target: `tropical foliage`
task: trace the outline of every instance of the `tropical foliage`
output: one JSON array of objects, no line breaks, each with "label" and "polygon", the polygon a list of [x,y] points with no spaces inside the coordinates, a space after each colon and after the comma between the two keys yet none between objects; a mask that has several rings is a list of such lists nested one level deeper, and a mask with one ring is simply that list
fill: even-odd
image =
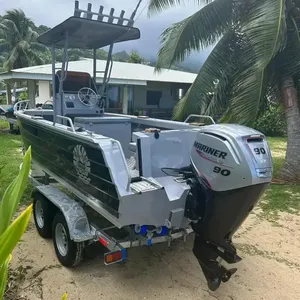
[{"label": "tropical foliage", "polygon": [[286,130],[287,132],[286,123],[283,107],[282,107],[281,103],[278,103],[273,105],[269,105],[268,107],[260,117],[259,116],[255,123],[253,127],[258,130],[262,132],[269,137],[281,137],[286,136]]},{"label": "tropical foliage", "polygon": [[[161,35],[161,48],[158,54],[157,69],[164,67],[170,68],[175,62],[182,61],[193,51],[199,51],[211,45],[214,47],[198,74],[193,84],[186,94],[178,103],[174,111],[174,119],[184,119],[189,113],[197,113],[213,115],[222,111],[223,116],[222,121],[235,122],[252,126],[260,114],[268,107],[266,103],[272,99],[281,100],[284,106],[287,121],[288,144],[286,158],[286,163],[282,171],[282,176],[292,179],[300,179],[300,159],[296,149],[300,147],[300,117],[295,86],[299,86],[300,72],[300,37],[299,33],[300,11],[300,0],[213,0],[204,2],[209,3],[187,18],[167,28]],[[184,2],[180,0],[150,0],[149,9],[150,14]]]},{"label": "tropical foliage", "polygon": [[11,253],[19,241],[26,229],[29,221],[32,209],[31,205],[26,208],[11,224],[11,221],[15,213],[26,186],[31,162],[31,149],[29,148],[26,153],[23,162],[21,169],[18,175],[15,179],[9,186],[3,196],[0,203],[0,300],[3,297],[5,290],[8,272],[8,266],[11,259]]},{"label": "tropical foliage", "polygon": [[32,28],[32,23],[30,19],[26,17],[23,11],[15,9],[7,11],[5,15],[1,18],[0,27],[0,52],[5,54],[4,69],[9,70],[33,64],[43,64],[45,61],[40,53],[49,51],[46,47],[37,42],[38,33]]}]

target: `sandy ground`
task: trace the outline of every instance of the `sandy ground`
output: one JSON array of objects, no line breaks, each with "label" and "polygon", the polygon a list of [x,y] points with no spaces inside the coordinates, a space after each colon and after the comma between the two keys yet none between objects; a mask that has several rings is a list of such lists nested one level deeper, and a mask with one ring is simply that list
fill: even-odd
[{"label": "sandy ground", "polygon": [[73,269],[67,269],[59,265],[54,252],[52,240],[44,240],[38,235],[32,222],[24,236],[23,241],[14,252],[12,263],[13,274],[22,281],[18,285],[18,296],[14,294],[13,299],[47,299],[51,300],[60,299],[61,295],[67,290],[69,300],[121,299],[125,300],[146,299],[179,299],[192,300],[201,299],[238,300],[268,299],[293,300],[300,299],[300,257],[299,253],[300,245],[300,216],[284,214],[276,224],[261,219],[256,214],[252,214],[243,225],[237,234],[234,240],[239,249],[239,253],[243,260],[237,265],[238,271],[228,283],[222,285],[217,292],[213,293],[208,290],[199,266],[191,251],[194,236],[189,237],[187,243],[175,240],[168,249],[166,245],[155,245],[150,248],[140,248],[130,249],[128,253],[128,261],[124,264],[105,266],[103,262],[103,255],[99,249],[90,249],[89,253],[79,266]]}]

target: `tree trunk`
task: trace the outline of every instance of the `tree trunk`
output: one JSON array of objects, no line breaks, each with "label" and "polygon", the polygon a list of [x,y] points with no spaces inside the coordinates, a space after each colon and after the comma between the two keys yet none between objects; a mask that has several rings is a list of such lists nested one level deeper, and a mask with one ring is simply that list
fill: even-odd
[{"label": "tree trunk", "polygon": [[297,93],[292,76],[284,78],[281,82],[281,87],[282,99],[286,118],[287,128],[287,147],[284,166],[280,169],[280,177],[285,180],[294,181],[300,181],[300,116],[298,104]]}]

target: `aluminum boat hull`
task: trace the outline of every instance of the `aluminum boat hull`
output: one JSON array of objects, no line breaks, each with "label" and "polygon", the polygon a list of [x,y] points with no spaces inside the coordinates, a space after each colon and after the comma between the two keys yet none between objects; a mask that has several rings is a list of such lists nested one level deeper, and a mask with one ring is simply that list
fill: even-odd
[{"label": "aluminum boat hull", "polygon": [[[102,151],[98,144],[81,138],[78,134],[78,137],[70,136],[69,131],[58,130],[57,127],[52,126],[52,122],[39,122],[35,120],[19,117],[21,134],[25,149],[28,149],[31,145],[32,159],[64,180],[85,195],[90,195],[99,200],[106,206],[117,216],[119,205],[119,201],[115,185],[113,184],[109,170],[106,165],[104,160]],[[89,182],[83,180],[75,166],[74,160],[79,160],[79,164],[84,161],[84,153],[80,153],[80,146],[84,147],[90,163]]]}]

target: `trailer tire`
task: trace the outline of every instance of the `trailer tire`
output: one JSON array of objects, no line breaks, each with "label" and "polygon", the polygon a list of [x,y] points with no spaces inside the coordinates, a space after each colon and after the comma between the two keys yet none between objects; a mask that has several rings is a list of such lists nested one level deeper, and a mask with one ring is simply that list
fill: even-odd
[{"label": "trailer tire", "polygon": [[40,193],[36,191],[33,195],[33,213],[35,225],[38,232],[41,237],[46,238],[51,238],[52,234],[52,224],[56,209],[56,207],[44,196]]},{"label": "trailer tire", "polygon": [[66,221],[64,215],[59,211],[54,218],[52,228],[52,233],[54,246],[57,257],[61,264],[66,267],[73,267],[79,264],[82,258],[84,249],[84,242],[75,242],[70,239],[69,229]]}]

